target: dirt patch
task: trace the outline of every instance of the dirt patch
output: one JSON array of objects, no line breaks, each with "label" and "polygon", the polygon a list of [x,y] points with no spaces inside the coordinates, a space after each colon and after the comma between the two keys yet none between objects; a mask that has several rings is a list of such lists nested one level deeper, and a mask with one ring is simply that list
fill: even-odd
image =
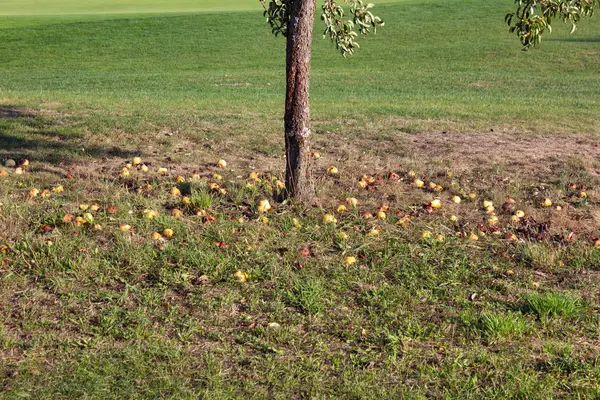
[{"label": "dirt patch", "polygon": [[440,158],[451,159],[458,163],[475,164],[485,163],[490,164],[501,163],[517,165],[528,165],[535,164],[539,166],[557,159],[565,159],[571,157],[600,161],[600,147],[597,141],[587,138],[578,138],[539,136],[520,136],[509,134],[491,132],[479,135],[455,133],[430,133],[411,135],[405,135],[401,138],[409,148],[418,154],[432,158]]}]

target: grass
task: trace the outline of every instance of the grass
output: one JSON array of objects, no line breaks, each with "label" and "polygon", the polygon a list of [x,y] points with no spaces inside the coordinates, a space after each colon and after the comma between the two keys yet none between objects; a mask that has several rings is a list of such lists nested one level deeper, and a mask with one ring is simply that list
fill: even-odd
[{"label": "grass", "polygon": [[[595,115],[598,79],[592,67],[597,59],[594,45],[596,20],[585,21],[576,35],[570,36],[558,27],[538,51],[523,52],[500,20],[513,6],[502,1],[461,3],[461,8],[452,2],[424,7],[419,3],[404,2],[379,5],[379,12],[390,23],[376,35],[363,40],[363,48],[355,57],[345,60],[333,52],[330,42],[315,40],[312,86],[313,113],[318,128],[328,130],[394,117],[410,118],[409,130],[421,129],[446,130],[454,128],[489,129],[515,123],[522,128],[544,133],[549,128],[565,132],[595,132],[597,127]],[[0,31],[0,50],[3,56],[1,95],[15,105],[52,104],[51,108],[78,114],[85,108],[89,126],[95,131],[107,131],[120,127],[135,132],[152,132],[168,127],[192,135],[207,119],[226,118],[237,132],[235,114],[254,115],[253,124],[275,131],[283,90],[284,41],[273,39],[259,12],[200,14],[136,16],[85,22],[54,23],[56,17],[27,17],[28,25]],[[23,20],[18,17],[2,17],[2,26],[9,26]],[[464,8],[471,9],[469,25],[464,23]]]},{"label": "grass", "polygon": [[558,293],[548,293],[542,294],[534,293],[526,297],[526,304],[538,317],[543,318],[561,317],[570,318],[581,314],[581,300],[570,296]]},{"label": "grass", "polygon": [[[215,13],[212,3],[173,2],[168,8],[160,2],[81,3],[58,2],[3,3],[0,27],[0,159],[31,160],[21,176],[13,166],[0,168],[0,249],[0,398],[66,398],[598,398],[597,344],[600,328],[598,299],[600,218],[596,112],[599,82],[594,69],[596,19],[585,22],[574,37],[557,31],[538,49],[524,54],[501,22],[512,3],[452,1],[443,4],[406,1],[378,5],[387,27],[364,41],[359,54],[343,61],[325,41],[315,41],[312,95],[316,151],[323,157],[315,161],[316,206],[278,201],[283,171],[280,111],[283,92],[283,43],[272,38],[258,12],[243,11],[247,3],[219,3],[236,11]],[[493,200],[498,221],[491,223],[481,201]],[[272,210],[259,212],[260,200],[269,200]],[[128,166],[137,155],[148,168]],[[441,209],[428,208],[434,198],[441,200]],[[517,209],[526,214],[518,221],[510,221]],[[325,223],[324,214],[334,214],[337,223]],[[345,200],[350,196],[359,200],[356,210]],[[425,181],[425,188],[415,187],[415,176]],[[227,169],[216,166],[220,158],[227,160]],[[441,191],[428,188],[431,181],[443,187]],[[552,199],[553,207],[542,207],[545,198]],[[365,174],[367,188],[356,186]],[[333,164],[340,174],[326,173]]]},{"label": "grass", "polygon": [[480,328],[482,332],[491,342],[507,340],[517,337],[520,338],[531,330],[530,324],[528,322],[521,314],[514,313],[493,314],[489,313],[482,316],[480,320]]}]

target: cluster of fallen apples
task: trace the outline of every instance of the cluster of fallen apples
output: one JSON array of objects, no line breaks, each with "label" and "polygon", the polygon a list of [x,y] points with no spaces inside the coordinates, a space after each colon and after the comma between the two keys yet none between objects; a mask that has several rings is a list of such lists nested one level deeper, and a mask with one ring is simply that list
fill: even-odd
[{"label": "cluster of fallen apples", "polygon": [[[350,216],[374,221],[365,233],[366,237],[378,236],[384,229],[386,223],[394,223],[402,227],[407,227],[419,216],[433,214],[445,206],[441,195],[445,188],[432,181],[426,182],[413,171],[409,171],[403,176],[391,171],[386,178],[363,175],[358,181],[356,189],[371,191],[388,182],[403,182],[411,187],[433,193],[436,197],[432,200],[413,209],[409,214],[400,210],[392,211],[387,203],[378,207],[375,213],[359,209],[359,200],[355,197],[348,197],[332,211],[323,213],[323,224],[334,225],[338,223],[338,219]],[[524,211],[516,207],[516,201],[509,195],[500,208],[502,213],[508,217],[508,223],[503,228],[494,203],[491,199],[481,201],[481,214],[485,215],[486,223],[477,225],[475,229],[468,229],[466,224],[462,224],[458,216],[450,215],[448,219],[453,225],[455,236],[471,241],[475,241],[488,234],[503,237],[508,241],[517,241],[521,239],[544,239],[543,225],[526,216]],[[113,204],[103,207],[95,201],[90,204],[80,204],[76,213],[67,213],[62,216],[62,224],[89,228],[93,231],[101,231],[105,228],[95,220],[99,212],[103,210],[103,215],[115,214],[117,210]],[[217,221],[209,210],[199,207],[192,198],[185,196],[177,186],[170,188],[170,195],[180,205],[170,209],[170,215],[178,219],[190,215],[199,216],[204,224]],[[126,162],[119,173],[121,180],[129,179],[134,174],[156,178],[157,176],[169,179],[169,169],[162,167],[153,171],[139,156],[130,161]],[[260,174],[254,171],[247,176],[246,187],[258,186],[263,192],[280,193],[286,185],[276,177]],[[188,178],[181,176],[175,178],[176,183],[205,180],[212,194],[225,197],[229,191],[220,184],[223,178],[218,172],[207,175],[194,174]],[[269,223],[267,215],[273,208],[268,198],[261,198],[254,206],[254,210],[236,219],[241,223],[254,216],[258,222]],[[65,190],[60,184],[41,190],[34,188],[29,189],[26,196],[31,200],[37,197],[48,198]],[[166,242],[175,236],[175,231],[169,227],[160,232],[156,231],[149,236],[159,250],[163,250]],[[23,175],[29,165],[29,160],[22,160],[18,163],[13,160],[6,160],[5,167],[13,170],[16,175]],[[449,196],[449,201],[457,205],[467,202],[477,202],[478,197],[477,193],[463,193],[463,198],[457,194]],[[588,200],[588,195],[585,186],[571,184],[569,196]],[[426,230],[421,233],[421,241],[445,242],[444,233],[434,233]],[[153,220],[160,215],[159,211],[144,208],[139,215],[142,219]],[[136,188],[137,193],[149,195],[153,188],[151,184],[145,183]],[[552,198],[544,198],[538,206],[546,208],[554,207],[560,211],[562,206],[554,206]],[[249,278],[246,272],[237,269],[234,275],[240,282],[244,282]],[[118,224],[118,230],[124,232],[133,232],[136,228],[127,224]],[[357,263],[357,257],[348,254],[344,260],[345,264],[350,265]],[[326,169],[328,175],[335,176],[340,175],[337,167],[331,166]],[[45,233],[55,230],[56,226],[45,223],[41,230]],[[574,241],[574,234],[570,232],[560,238],[564,241]],[[228,165],[225,160],[220,160],[214,165],[218,168],[225,169]],[[337,232],[338,239],[345,240],[350,236],[344,232]],[[298,218],[292,218],[295,228],[301,228],[302,224]],[[595,247],[600,249],[600,238],[592,238]],[[0,176],[10,175],[5,169],[0,169]],[[0,251],[7,253],[8,245],[1,245]],[[311,155],[317,160],[321,156],[316,152]],[[217,243],[225,249],[227,244]]]}]

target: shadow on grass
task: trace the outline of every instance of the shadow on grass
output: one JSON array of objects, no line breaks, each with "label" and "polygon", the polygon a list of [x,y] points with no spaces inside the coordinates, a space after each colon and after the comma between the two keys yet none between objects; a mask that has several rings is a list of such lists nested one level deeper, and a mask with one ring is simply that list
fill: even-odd
[{"label": "shadow on grass", "polygon": [[85,131],[83,127],[67,123],[59,118],[46,117],[32,113],[20,107],[12,106],[0,106],[0,160],[11,158],[16,159],[27,158],[38,163],[45,163],[57,167],[66,167],[77,162],[97,158],[112,157],[129,158],[133,156],[133,152],[114,147],[106,148],[87,145]]},{"label": "shadow on grass", "polygon": [[594,38],[584,38],[572,36],[573,37],[559,38],[550,38],[544,39],[548,41],[562,42],[583,43],[600,43],[600,37]]}]

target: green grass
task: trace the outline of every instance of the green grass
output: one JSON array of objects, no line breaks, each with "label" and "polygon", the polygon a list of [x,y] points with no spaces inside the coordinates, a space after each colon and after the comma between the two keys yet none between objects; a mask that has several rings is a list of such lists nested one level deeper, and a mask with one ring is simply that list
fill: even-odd
[{"label": "green grass", "polygon": [[[10,167],[0,179],[0,399],[31,398],[215,398],[415,398],[599,398],[597,342],[600,332],[598,297],[600,252],[594,243],[600,235],[600,164],[595,145],[598,129],[597,19],[583,22],[578,33],[570,37],[558,26],[539,49],[524,52],[502,24],[504,13],[512,10],[512,1],[387,2],[376,7],[388,24],[377,35],[363,40],[359,54],[344,61],[325,40],[315,39],[311,96],[316,148],[322,155],[314,169],[318,198],[315,207],[278,201],[277,179],[283,179],[281,123],[284,82],[284,42],[272,38],[255,2],[76,2],[62,1],[0,2],[0,160],[28,158],[32,163],[23,176]],[[140,155],[150,172],[131,168],[130,177],[119,176],[132,157]],[[442,193],[416,188],[410,170],[425,181],[443,185]],[[480,202],[493,199],[499,220],[494,229]],[[367,191],[356,186],[362,174],[380,177]],[[358,208],[337,212],[348,196],[359,198]],[[260,199],[269,199],[274,209],[263,215],[257,209]],[[364,215],[389,206],[386,221]],[[524,210],[526,218],[511,224],[512,207]],[[87,212],[93,217],[93,224],[69,221]],[[440,197],[443,207],[429,213],[426,206]],[[336,225],[323,223],[326,211],[337,216]],[[156,239],[166,228],[175,231],[172,238]],[[543,208],[539,203],[550,196],[555,207]],[[330,165],[338,166],[339,176],[325,172]],[[227,159],[228,168],[216,168],[219,158]],[[517,203],[502,209],[509,194]],[[66,190],[41,196],[61,184]],[[176,186],[189,201],[171,194]],[[167,177],[156,174],[159,167],[168,167]],[[460,205],[450,202],[455,194],[464,198]],[[98,211],[80,208],[98,203]],[[160,214],[151,220],[146,209]],[[401,180],[387,179],[393,171]]]},{"label": "green grass", "polygon": [[[516,38],[509,35],[502,21],[504,14],[512,9],[512,3],[497,0],[482,5],[478,2],[451,2],[427,5],[406,1],[381,5],[378,10],[388,23],[377,35],[363,40],[363,46],[356,56],[345,60],[333,51],[331,44],[317,37],[315,41],[312,87],[312,108],[318,127],[339,129],[337,122],[332,126],[328,120],[342,118],[352,124],[393,116],[421,120],[459,121],[463,126],[491,128],[514,123],[533,130],[595,131],[599,80],[592,67],[599,57],[595,49],[597,20],[584,21],[576,35],[569,36],[559,25],[538,50],[523,53]],[[0,52],[2,59],[0,93],[5,104],[25,104],[62,103],[58,108],[65,111],[85,110],[94,130],[122,127],[141,133],[159,125],[177,129],[197,123],[190,116],[250,114],[274,128],[284,89],[283,81],[284,43],[272,37],[259,11],[252,12],[139,17],[78,22],[72,17],[67,24],[48,16],[27,17],[32,26],[9,27],[21,19],[14,17],[2,17],[0,24],[10,28],[0,30]],[[467,19],[463,11],[466,7],[470,10]],[[435,124],[425,124],[431,130]]]},{"label": "green grass", "polygon": [[193,12],[205,11],[261,10],[260,2],[236,0],[178,0],[174,1],[156,0],[89,0],[84,2],[73,0],[3,0],[0,4],[0,15],[15,15],[20,16],[43,15],[58,15],[73,14],[77,15],[102,14],[137,13]]},{"label": "green grass", "polygon": [[560,317],[571,318],[581,314],[581,300],[561,293],[546,293],[542,294],[534,293],[526,296],[526,304],[528,308],[540,318],[545,318]]}]

